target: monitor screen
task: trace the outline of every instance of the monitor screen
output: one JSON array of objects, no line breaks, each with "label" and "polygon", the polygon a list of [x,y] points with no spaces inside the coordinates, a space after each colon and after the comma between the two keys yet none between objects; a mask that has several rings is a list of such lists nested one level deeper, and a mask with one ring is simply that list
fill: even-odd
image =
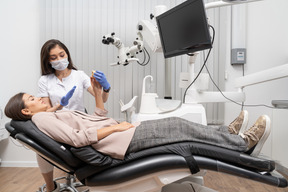
[{"label": "monitor screen", "polygon": [[191,53],[202,50],[211,48],[212,47],[206,15],[203,0],[188,0],[183,3],[165,12],[157,17],[156,18],[158,28],[161,41],[162,47],[164,53],[164,57],[167,58],[179,55]]}]

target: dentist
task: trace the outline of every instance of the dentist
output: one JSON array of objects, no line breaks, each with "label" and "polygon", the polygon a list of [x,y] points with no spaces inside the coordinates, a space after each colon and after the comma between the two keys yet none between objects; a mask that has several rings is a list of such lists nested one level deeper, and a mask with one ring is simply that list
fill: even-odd
[{"label": "dentist", "polygon": [[[58,109],[69,110],[77,110],[85,112],[84,101],[84,91],[87,91],[94,96],[93,89],[91,85],[90,77],[81,70],[77,70],[72,61],[68,48],[61,42],[58,40],[52,39],[43,44],[41,51],[41,76],[38,82],[38,92],[37,96],[42,98],[42,99],[48,106],[48,111],[54,111]],[[46,184],[46,188],[47,192],[58,192],[60,189],[60,184],[53,181],[53,166],[37,155],[37,161],[41,172]],[[111,87],[104,74],[100,71],[96,71],[93,75],[102,87],[102,98],[104,103],[106,102],[109,96],[109,92]]]},{"label": "dentist", "polygon": [[[68,104],[63,109],[72,110],[77,110],[85,112],[84,102],[83,96],[84,90],[87,90],[90,94],[94,96],[93,90],[91,84],[89,76],[82,71],[77,69],[73,64],[68,48],[61,42],[59,40],[51,39],[46,42],[42,47],[41,52],[41,76],[38,82],[38,97],[41,97],[44,102],[50,107],[58,105],[62,97],[76,85],[76,89]],[[110,89],[110,85],[105,76],[103,72],[97,71],[93,75],[103,88],[102,96],[104,103],[107,101],[109,94]]]}]

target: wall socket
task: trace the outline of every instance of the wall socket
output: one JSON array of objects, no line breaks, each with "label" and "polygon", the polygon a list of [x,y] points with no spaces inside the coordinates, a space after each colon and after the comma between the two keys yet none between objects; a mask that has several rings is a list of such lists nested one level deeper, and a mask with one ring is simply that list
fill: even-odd
[{"label": "wall socket", "polygon": [[244,48],[235,48],[231,50],[231,64],[234,65],[238,65],[245,64],[246,62],[246,49]]}]

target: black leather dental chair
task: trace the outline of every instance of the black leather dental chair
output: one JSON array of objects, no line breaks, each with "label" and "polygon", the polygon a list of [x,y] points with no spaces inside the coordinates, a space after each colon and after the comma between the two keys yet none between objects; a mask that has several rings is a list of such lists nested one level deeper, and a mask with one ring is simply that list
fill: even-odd
[{"label": "black leather dental chair", "polygon": [[[288,186],[288,184],[285,173],[286,169],[279,165],[282,169],[282,175],[277,170],[278,164],[271,160],[254,157],[247,154],[201,143],[185,142],[172,144],[148,149],[134,153],[127,154],[124,160],[118,160],[102,154],[89,146],[79,148],[75,148],[55,141],[43,133],[30,121],[12,121],[4,125],[12,137],[20,142],[60,169],[67,173],[65,188],[70,191],[77,192],[77,187],[83,185],[87,186],[96,191],[114,191],[121,189],[132,192],[134,187],[137,191],[156,190],[161,191],[162,186],[173,182],[179,179],[193,175],[197,175],[200,170],[210,170],[222,172],[283,188]],[[75,182],[75,177],[81,182]],[[40,191],[45,190],[41,187]]]}]

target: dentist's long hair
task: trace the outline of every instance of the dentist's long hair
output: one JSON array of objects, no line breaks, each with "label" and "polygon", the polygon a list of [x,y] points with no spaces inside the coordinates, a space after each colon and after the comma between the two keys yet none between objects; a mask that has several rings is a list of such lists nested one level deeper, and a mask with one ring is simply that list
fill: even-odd
[{"label": "dentist's long hair", "polygon": [[46,75],[50,74],[55,73],[55,69],[53,68],[52,67],[49,61],[50,55],[50,50],[56,47],[56,45],[60,46],[65,51],[68,56],[68,58],[69,64],[67,68],[69,69],[73,69],[77,70],[77,69],[73,64],[68,48],[60,41],[55,39],[50,39],[52,40],[49,40],[42,46],[40,55],[41,69],[41,75]]}]

